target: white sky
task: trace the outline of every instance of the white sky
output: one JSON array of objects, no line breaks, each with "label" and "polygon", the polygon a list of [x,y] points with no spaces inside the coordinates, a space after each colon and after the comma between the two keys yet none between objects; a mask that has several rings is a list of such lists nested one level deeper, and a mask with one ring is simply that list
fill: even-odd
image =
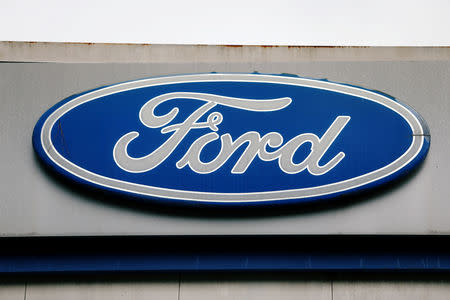
[{"label": "white sky", "polygon": [[0,0],[0,40],[26,41],[156,43],[197,44],[263,44],[286,45],[359,45],[450,46],[450,0],[371,0],[311,0],[307,1],[277,0],[266,1],[240,0],[205,1],[205,0],[166,1],[108,0],[48,0],[42,1]]}]

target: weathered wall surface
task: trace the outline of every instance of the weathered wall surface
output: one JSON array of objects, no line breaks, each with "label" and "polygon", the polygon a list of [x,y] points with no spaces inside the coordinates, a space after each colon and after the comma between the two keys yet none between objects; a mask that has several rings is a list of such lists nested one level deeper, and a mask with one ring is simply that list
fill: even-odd
[{"label": "weathered wall surface", "polygon": [[[108,234],[127,233],[140,234],[165,233],[298,233],[393,233],[446,234],[450,233],[448,170],[450,166],[448,130],[449,126],[450,48],[358,48],[167,46],[18,43],[0,42],[0,61],[96,63],[107,62],[112,64],[0,64],[0,166],[1,197],[0,206],[0,235],[17,235]],[[289,73],[350,83],[386,92],[411,105],[425,117],[431,129],[432,143],[429,155],[421,169],[406,181],[383,193],[343,206],[305,213],[294,212],[282,216],[218,219],[206,217],[187,217],[148,210],[143,211],[80,195],[74,190],[57,182],[44,171],[35,158],[31,145],[31,131],[40,115],[59,100],[72,94],[102,85],[149,76],[210,71],[225,72],[242,72]],[[118,275],[36,276],[0,277],[0,300],[34,299],[320,299],[450,299],[450,279],[447,274],[401,273],[394,274],[266,273],[223,273],[185,274],[172,273],[141,275],[124,274]]]},{"label": "weathered wall surface", "polygon": [[[176,234],[416,234],[450,234],[450,221],[448,217],[450,192],[447,173],[450,166],[448,130],[450,126],[450,102],[448,98],[450,91],[450,61],[437,61],[298,62],[278,63],[261,62],[233,63],[224,62],[210,63],[125,63],[121,64],[10,63],[0,63],[0,126],[0,140],[4,141],[0,158],[0,186],[2,193],[0,216],[0,230],[2,235],[12,236],[41,235],[98,235],[137,234],[141,235]],[[32,131],[37,120],[47,109],[66,97],[87,90],[104,85],[152,76],[209,72],[258,72],[271,74],[288,73],[314,78],[326,78],[332,81],[348,83],[384,92],[411,106],[425,118],[431,130],[431,147],[427,158],[420,168],[405,180],[376,193],[368,194],[344,205],[331,205],[308,211],[296,210],[270,213],[270,211],[247,217],[233,216],[217,218],[209,214],[197,215],[154,210],[150,207],[132,207],[90,194],[83,193],[57,180],[44,170],[35,155],[31,143]]]},{"label": "weathered wall surface", "polygon": [[103,63],[107,62],[122,63],[144,62],[149,63],[210,63],[225,62],[230,63],[269,62],[330,61],[437,61],[450,59],[450,47],[352,47],[276,46],[258,46],[192,45],[125,44],[62,43],[28,42],[0,42],[0,61],[38,62],[91,63]]},{"label": "weathered wall surface", "polygon": [[87,300],[96,299],[141,299],[174,300],[233,299],[237,300],[276,299],[282,300],[293,299],[335,300],[360,300],[369,299],[373,300],[398,299],[418,300],[423,299],[431,300],[446,299],[450,298],[450,281],[447,275],[434,276],[419,274],[359,274],[358,276],[346,274],[275,274],[219,274],[181,274],[137,275],[117,276],[96,276],[60,278],[38,278],[0,279],[0,300],[24,300],[83,299]]}]

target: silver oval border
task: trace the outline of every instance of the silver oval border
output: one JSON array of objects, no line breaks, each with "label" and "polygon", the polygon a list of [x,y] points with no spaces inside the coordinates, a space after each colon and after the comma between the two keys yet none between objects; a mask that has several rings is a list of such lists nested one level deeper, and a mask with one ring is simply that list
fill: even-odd
[{"label": "silver oval border", "polygon": [[[96,185],[111,189],[134,194],[141,196],[204,202],[229,203],[264,202],[277,200],[300,199],[324,196],[354,189],[382,179],[398,171],[409,164],[420,152],[424,143],[425,128],[413,112],[401,104],[381,94],[360,88],[347,85],[305,78],[255,74],[222,74],[212,73],[210,74],[182,75],[145,79],[121,83],[99,89],[79,96],[64,104],[49,115],[42,126],[40,136],[41,145],[48,158],[59,167],[76,177]],[[86,170],[65,159],[55,148],[51,140],[51,131],[57,120],[72,109],[87,102],[116,93],[147,87],[170,84],[202,82],[220,82],[218,81],[237,82],[253,82],[281,84],[316,88],[354,96],[380,104],[392,110],[404,118],[412,129],[413,136],[412,143],[404,154],[388,165],[384,167],[363,175],[343,181],[325,185],[307,188],[262,192],[240,193],[221,193],[190,191],[170,189],[138,184],[106,177]]]}]

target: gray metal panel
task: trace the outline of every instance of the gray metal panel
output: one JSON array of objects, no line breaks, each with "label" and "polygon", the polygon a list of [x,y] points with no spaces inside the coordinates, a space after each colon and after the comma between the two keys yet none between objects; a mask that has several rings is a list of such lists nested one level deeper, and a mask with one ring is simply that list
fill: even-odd
[{"label": "gray metal panel", "polygon": [[92,299],[103,299],[114,300],[118,299],[149,300],[153,299],[158,300],[162,299],[166,300],[175,300],[179,299],[179,274],[166,275],[161,273],[157,276],[147,276],[143,278],[129,277],[126,279],[105,279],[100,277],[96,278],[91,277],[87,280],[86,278],[58,279],[51,281],[46,281],[32,280],[27,285],[26,296],[20,299],[37,300],[83,299],[87,300]]},{"label": "gray metal panel", "polygon": [[180,299],[187,300],[207,300],[214,299],[218,300],[225,299],[260,300],[267,299],[301,299],[332,300],[332,296],[331,281],[323,275],[321,279],[314,276],[316,278],[305,278],[305,276],[284,276],[269,274],[258,275],[236,274],[218,274],[206,277],[205,275],[185,275],[183,274],[180,281]]},{"label": "gray metal panel", "polygon": [[279,273],[228,273],[224,274],[216,273],[207,274],[131,275],[109,276],[101,275],[58,277],[45,277],[13,278],[9,280],[0,280],[0,299],[8,300],[25,299],[31,300],[74,299],[172,299],[186,300],[191,299],[329,299],[339,300],[344,299],[406,299],[410,300],[421,299],[448,299],[450,294],[450,283],[448,275],[442,274],[419,273],[415,274],[407,273],[388,274],[384,273],[370,274],[347,274]]},{"label": "gray metal panel", "polygon": [[[450,61],[437,61],[305,62],[268,63],[264,62],[216,63],[85,64],[25,63],[0,63],[0,125],[1,157],[0,186],[2,193],[0,204],[0,234],[5,236],[52,235],[91,235],[146,234],[150,235],[173,234],[399,234],[450,234],[450,219],[448,215],[450,207],[450,187],[447,174],[450,167],[448,128],[450,128],[450,103],[448,99],[450,91]],[[383,192],[369,195],[350,204],[316,210],[287,212],[283,214],[223,218],[177,214],[148,209],[131,208],[103,201],[77,191],[57,182],[44,171],[34,155],[31,143],[31,133],[36,122],[43,112],[63,98],[85,90],[122,81],[160,75],[211,72],[233,72],[290,73],[313,78],[327,78],[332,81],[348,83],[385,92],[415,108],[428,122],[432,138],[430,153],[421,168],[406,180]]]},{"label": "gray metal panel", "polygon": [[440,281],[431,282],[414,280],[416,281],[402,281],[404,282],[384,280],[386,281],[363,281],[353,280],[349,281],[333,282],[333,300],[357,300],[366,299],[377,300],[394,299],[417,300],[422,299],[445,300],[450,298],[450,286],[448,282]]},{"label": "gray metal panel", "polygon": [[4,282],[4,281],[0,279],[0,299],[3,300],[21,300],[26,299],[25,283],[19,282],[12,282],[8,281]]},{"label": "gray metal panel", "polygon": [[225,62],[230,63],[265,62],[272,63],[276,62],[349,61],[437,61],[450,59],[450,47],[362,47],[308,46],[277,46],[201,45],[139,44],[89,43],[20,42],[6,41],[0,41],[0,61],[36,62],[91,63],[117,62],[124,63],[178,63],[218,63]]}]

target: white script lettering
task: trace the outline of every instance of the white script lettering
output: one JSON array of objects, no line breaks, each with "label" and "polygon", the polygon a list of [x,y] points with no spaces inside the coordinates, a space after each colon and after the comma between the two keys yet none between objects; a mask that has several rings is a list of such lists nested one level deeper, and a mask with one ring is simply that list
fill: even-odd
[{"label": "white script lettering", "polygon": [[[180,92],[164,94],[153,98],[143,105],[139,114],[140,122],[150,128],[161,128],[161,134],[172,132],[171,136],[161,145],[148,155],[137,158],[128,156],[127,146],[140,135],[135,131],[127,133],[118,140],[113,151],[114,160],[119,167],[128,172],[139,173],[150,171],[166,160],[191,130],[196,129],[207,128],[211,131],[195,140],[184,155],[175,165],[180,169],[188,166],[195,172],[203,174],[211,173],[223,166],[234,152],[241,147],[245,147],[244,151],[230,172],[237,174],[244,173],[256,157],[264,161],[278,160],[278,164],[283,173],[294,174],[307,170],[312,175],[323,175],[335,167],[345,156],[345,152],[340,152],[326,163],[320,166],[319,162],[349,121],[350,116],[338,116],[333,122],[321,138],[312,133],[304,133],[296,136],[283,145],[283,136],[277,132],[271,132],[261,136],[258,132],[252,131],[246,133],[234,140],[229,133],[219,136],[217,132],[223,120],[222,114],[218,112],[211,112],[203,123],[198,120],[218,104],[243,110],[264,112],[280,110],[288,106],[292,100],[288,97],[264,100],[254,100],[220,96],[211,94]],[[159,104],[174,99],[186,99],[206,102],[180,123],[167,126],[177,115],[179,110],[176,106],[169,113],[159,116],[155,115],[154,111]],[[206,145],[220,139],[220,151],[214,159],[208,162],[200,161],[200,154]],[[305,144],[310,144],[310,154],[301,162],[296,164],[293,160],[296,151]],[[268,150],[268,146],[274,150]]]}]

